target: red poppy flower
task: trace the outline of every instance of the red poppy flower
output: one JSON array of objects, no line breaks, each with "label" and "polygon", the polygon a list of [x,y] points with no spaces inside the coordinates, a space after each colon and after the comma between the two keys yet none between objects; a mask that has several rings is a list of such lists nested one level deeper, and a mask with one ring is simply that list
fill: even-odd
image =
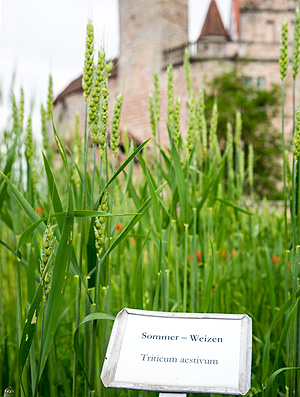
[{"label": "red poppy flower", "polygon": [[37,206],[36,208],[36,212],[39,216],[40,215],[43,213],[41,206]]},{"label": "red poppy flower", "polygon": [[271,261],[276,265],[278,265],[280,260],[280,257],[278,256],[272,255],[271,257]]}]

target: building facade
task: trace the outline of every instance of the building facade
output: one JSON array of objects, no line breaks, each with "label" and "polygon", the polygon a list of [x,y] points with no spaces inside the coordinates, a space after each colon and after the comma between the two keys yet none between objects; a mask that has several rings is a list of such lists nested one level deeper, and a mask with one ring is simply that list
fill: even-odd
[{"label": "building facade", "polygon": [[[174,77],[174,97],[180,95],[182,100],[181,119],[182,132],[184,136],[187,126],[187,94],[183,64],[184,50],[188,46],[191,64],[192,85],[196,93],[204,84],[204,79],[208,80],[215,75],[238,65],[242,67],[245,83],[257,86],[259,88],[270,88],[273,83],[280,84],[280,78],[278,61],[281,26],[284,18],[288,17],[291,42],[297,0],[232,0],[230,28],[225,29],[216,1],[211,1],[198,41],[192,43],[188,43],[188,0],[119,0],[120,34],[120,46],[119,57],[115,61],[115,66],[109,80],[110,99],[109,104],[110,120],[115,99],[119,92],[123,91],[124,99],[121,120],[121,130],[126,126],[129,133],[137,142],[141,142],[151,136],[148,106],[148,95],[153,89],[153,71],[157,71],[160,78],[162,115],[160,125],[162,144],[167,142],[166,116],[167,98],[167,66],[172,62]],[[84,117],[84,100],[80,77],[74,81],[54,100],[54,118],[63,133],[70,134],[73,129],[74,113],[79,111],[82,129]],[[286,103],[287,115],[287,133],[291,134],[292,123],[291,116],[292,111],[291,100],[288,96]],[[291,84],[292,79],[290,69],[287,78],[287,84]]]}]

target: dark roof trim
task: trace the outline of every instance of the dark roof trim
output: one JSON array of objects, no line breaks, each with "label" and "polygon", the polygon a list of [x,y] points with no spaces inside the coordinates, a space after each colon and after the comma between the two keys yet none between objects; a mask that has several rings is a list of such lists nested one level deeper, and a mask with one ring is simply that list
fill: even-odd
[{"label": "dark roof trim", "polygon": [[295,13],[295,9],[291,8],[287,9],[281,9],[263,8],[250,8],[252,9],[243,8],[242,10],[241,8],[241,13],[260,13],[265,12],[278,14],[279,13],[285,14],[288,12]]},{"label": "dark roof trim", "polygon": [[81,93],[83,92],[82,83],[82,75],[81,75],[70,83],[55,99],[54,101],[54,105],[55,105],[66,97],[72,94],[77,93]]},{"label": "dark roof trim", "polygon": [[[191,63],[201,63],[209,61],[219,61],[220,63],[226,61],[224,62],[229,62],[240,63],[238,62],[247,63],[251,62],[272,63],[278,63],[278,58],[261,58],[263,59],[255,58],[256,59],[250,58],[241,58],[236,56],[228,57],[224,57],[205,57],[201,58],[195,57],[191,57],[190,60]],[[183,65],[183,61],[179,61],[172,63],[173,67],[178,67]],[[166,70],[167,66],[166,66],[161,69]]]}]

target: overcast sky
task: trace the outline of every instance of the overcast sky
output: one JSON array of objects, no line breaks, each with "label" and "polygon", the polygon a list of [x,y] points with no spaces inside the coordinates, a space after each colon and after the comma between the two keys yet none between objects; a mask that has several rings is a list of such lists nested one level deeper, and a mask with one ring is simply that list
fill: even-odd
[{"label": "overcast sky", "polygon": [[[88,20],[92,19],[95,31],[95,49],[103,45],[108,58],[112,58],[118,54],[119,39],[118,0],[0,0],[0,88],[2,92],[2,100],[0,104],[0,133],[3,133],[3,128],[10,113],[9,104],[9,94],[12,82],[12,77],[15,71],[14,90],[18,98],[21,86],[24,90],[26,105],[25,109],[27,116],[30,110],[30,103],[34,103],[35,123],[34,128],[39,130],[38,119],[38,113],[41,102],[46,103],[48,76],[52,73],[54,84],[54,96],[58,94],[74,79],[82,73],[85,44],[86,25]],[[189,41],[195,41],[199,35],[209,4],[210,0],[189,0]],[[231,0],[217,0],[225,26],[229,26],[229,15]]]}]

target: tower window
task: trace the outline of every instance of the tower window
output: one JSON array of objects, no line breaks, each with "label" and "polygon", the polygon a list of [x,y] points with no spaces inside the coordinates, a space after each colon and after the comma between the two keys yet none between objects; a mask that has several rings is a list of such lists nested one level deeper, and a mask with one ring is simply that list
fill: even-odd
[{"label": "tower window", "polygon": [[252,83],[253,83],[252,77],[243,77],[242,80],[243,80],[243,84],[245,88],[250,88],[252,87]]},{"label": "tower window", "polygon": [[275,25],[274,20],[267,20],[266,27],[266,41],[269,42],[275,42],[276,40]]},{"label": "tower window", "polygon": [[257,89],[262,90],[264,90],[266,86],[266,81],[265,77],[257,77]]}]

